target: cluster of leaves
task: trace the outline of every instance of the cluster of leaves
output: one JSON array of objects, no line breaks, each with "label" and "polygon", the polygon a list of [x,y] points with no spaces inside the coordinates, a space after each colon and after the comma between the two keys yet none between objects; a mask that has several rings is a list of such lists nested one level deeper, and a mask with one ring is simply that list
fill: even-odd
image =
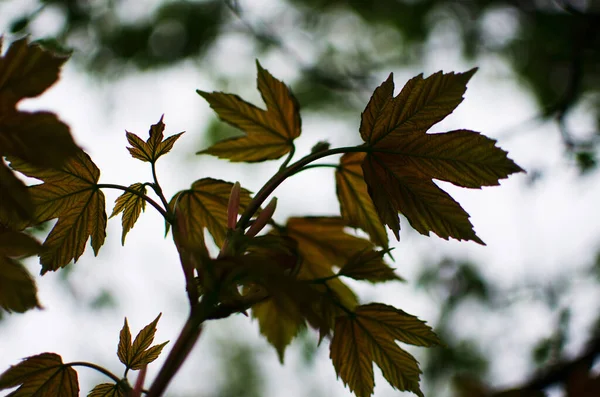
[{"label": "cluster of leaves", "polygon": [[[416,317],[382,303],[361,304],[343,278],[379,283],[401,279],[383,259],[390,250],[385,225],[399,238],[401,212],[418,232],[427,235],[432,232],[445,239],[470,240],[482,244],[462,207],[431,180],[436,179],[471,188],[499,184],[499,180],[521,170],[494,141],[474,131],[460,130],[429,135],[428,129],[452,112],[462,100],[466,85],[475,70],[464,73],[437,73],[425,79],[420,75],[410,80],[395,97],[392,74],[373,94],[362,115],[360,130],[364,145],[330,149],[327,142],[319,142],[308,155],[291,164],[295,151],[294,140],[302,134],[299,105],[290,89],[258,64],[258,89],[266,105],[266,111],[232,94],[198,91],[222,119],[245,133],[218,143],[202,152],[235,161],[254,162],[286,158],[278,171],[254,196],[239,185],[205,176],[167,200],[158,181],[155,165],[159,158],[169,152],[182,133],[165,138],[163,119],[151,126],[147,141],[127,131],[130,155],[151,165],[152,182],[139,182],[126,186],[99,183],[100,171],[85,152],[77,148],[59,164],[38,164],[19,152],[10,150],[0,153],[8,159],[13,170],[44,182],[22,189],[31,201],[30,217],[22,219],[1,218],[8,238],[16,241],[21,229],[53,219],[58,219],[40,248],[30,239],[5,254],[9,257],[39,250],[42,273],[59,270],[80,257],[89,238],[95,254],[105,242],[107,217],[102,189],[111,188],[125,191],[116,201],[111,217],[122,212],[122,243],[147,203],[162,213],[178,250],[191,309],[190,318],[148,394],[159,396],[193,345],[205,321],[251,310],[261,332],[276,349],[282,363],[285,349],[304,327],[309,326],[319,331],[320,339],[331,338],[330,355],[337,374],[358,397],[370,396],[374,390],[373,363],[378,365],[387,381],[395,388],[423,395],[419,387],[420,371],[416,359],[395,342],[428,347],[441,343],[430,327]],[[341,154],[335,177],[341,216],[293,217],[281,224],[272,219],[277,200],[260,208],[281,182],[297,173],[328,164],[313,163],[323,157]],[[150,347],[158,318],[132,342],[127,323],[121,332],[118,355],[128,369],[140,369],[156,358],[165,344]],[[69,383],[60,390],[61,395],[74,395],[76,380],[59,356],[48,353],[25,360],[22,367],[42,367],[45,374],[67,371]],[[16,366],[0,377],[0,387],[38,385],[38,378]],[[116,384],[100,385],[93,395],[121,391],[122,381],[114,378]],[[219,250],[217,258],[211,257],[204,237],[207,229]],[[371,239],[361,238],[349,232],[348,228],[361,228]],[[5,302],[15,301],[16,292],[8,290]],[[150,187],[159,200],[146,196],[146,186]],[[13,66],[10,48],[3,62]],[[257,236],[269,224],[270,231]]]}]

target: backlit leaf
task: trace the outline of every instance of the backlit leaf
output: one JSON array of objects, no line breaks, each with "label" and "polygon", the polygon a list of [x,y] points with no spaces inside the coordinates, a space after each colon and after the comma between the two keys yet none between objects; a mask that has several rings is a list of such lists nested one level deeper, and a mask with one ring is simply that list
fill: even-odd
[{"label": "backlit leaf", "polygon": [[[193,183],[190,189],[178,192],[171,200],[169,206],[173,209],[182,214],[180,221],[185,223],[180,226],[185,229],[188,241],[204,242],[204,228],[208,229],[218,247],[221,247],[225,239],[227,230],[227,209],[229,198],[233,184],[228,182],[211,178],[203,178]],[[242,188],[240,192],[240,213],[244,210],[251,200],[249,191]]]},{"label": "backlit leaf", "polygon": [[383,259],[383,256],[390,250],[373,251],[375,250],[366,250],[357,253],[352,256],[340,270],[338,274],[358,280],[366,280],[372,283],[390,281],[402,281],[403,279],[394,273],[394,269],[387,265]]},{"label": "backlit leaf", "polygon": [[156,319],[141,330],[132,343],[128,324],[126,319],[123,327],[120,333],[120,337],[117,354],[121,362],[129,369],[137,370],[141,369],[146,365],[154,361],[160,354],[163,348],[169,341],[151,347],[156,331],[156,326],[162,314],[159,314]]},{"label": "backlit leaf", "polygon": [[154,163],[157,159],[171,150],[175,142],[183,133],[183,132],[173,135],[164,140],[163,132],[166,126],[163,122],[163,116],[157,124],[152,125],[149,131],[149,137],[145,142],[136,135],[130,132],[125,132],[129,143],[132,147],[127,148],[132,156],[133,157],[142,161]]},{"label": "backlit leaf", "polygon": [[[122,226],[123,230],[122,235],[122,244],[124,245],[125,238],[128,232],[135,224],[139,216],[141,211],[145,209],[146,201],[138,195],[129,192],[125,192],[116,199],[115,206],[111,215],[110,216],[111,218],[121,212],[123,212],[122,221]],[[134,183],[128,187],[138,192],[144,196],[146,192],[146,188],[144,184],[140,183]]]},{"label": "backlit leaf", "polygon": [[365,157],[365,153],[346,153],[341,157],[340,164],[335,173],[336,181],[336,188],[338,199],[340,203],[341,215],[351,227],[360,228],[368,233],[374,243],[379,246],[387,248],[388,244],[388,239],[386,231],[379,217],[367,190],[367,186],[364,179],[361,165]]},{"label": "backlit leaf", "polygon": [[113,383],[104,383],[95,386],[88,394],[87,397],[128,397],[129,391],[119,384]]},{"label": "backlit leaf", "polygon": [[25,359],[20,363],[11,367],[0,376],[0,390],[8,389],[19,386],[20,387],[9,395],[12,397],[28,397],[32,396],[47,397],[79,397],[79,391],[78,379],[76,371],[69,366],[64,365],[60,356],[53,353],[43,353],[38,355],[29,357]]},{"label": "backlit leaf", "polygon": [[0,225],[0,307],[9,312],[13,311],[21,313],[33,308],[40,307],[37,297],[37,289],[33,278],[21,263],[13,258],[21,258],[37,254],[40,250],[41,246],[37,241],[27,234],[8,229]]},{"label": "backlit leaf", "polygon": [[96,255],[105,240],[106,219],[105,204],[105,196],[97,187],[100,171],[85,152],[81,151],[77,155],[70,158],[59,168],[54,169],[37,167],[15,158],[11,158],[11,167],[27,176],[41,180],[45,183],[29,187],[30,194],[35,208],[34,215],[35,220],[38,224],[58,217],[57,222],[44,242],[43,246],[44,250],[40,256],[43,274],[50,270],[54,271],[65,266],[72,260],[76,261],[84,251],[86,242],[91,236],[91,245]]},{"label": "backlit leaf", "polygon": [[402,213],[416,230],[427,235],[432,232],[445,239],[470,240],[484,244],[476,235],[469,220],[469,216],[456,201],[433,183],[432,179],[446,181],[462,187],[477,188],[499,184],[499,180],[523,170],[507,157],[507,153],[494,145],[496,141],[472,131],[460,130],[435,134],[425,133],[430,127],[450,114],[462,100],[468,81],[477,69],[473,69],[465,73],[437,73],[425,79],[421,75],[411,79],[397,96],[393,97],[393,80],[391,76],[375,90],[362,116],[360,131],[367,150],[362,166],[369,194],[380,218],[384,224],[388,225],[398,240],[400,227],[398,213]]},{"label": "backlit leaf", "polygon": [[33,205],[26,185],[19,179],[15,175],[6,165],[2,159],[0,159],[0,223],[11,226],[16,229],[22,229],[27,225],[26,220],[30,219],[33,215]]},{"label": "backlit leaf", "polygon": [[290,344],[293,339],[306,325],[305,319],[292,300],[273,299],[269,299],[252,306],[252,316],[258,320],[261,333],[266,337],[270,344],[276,348],[280,362],[283,364],[285,348]]},{"label": "backlit leaf", "polygon": [[425,346],[438,344],[439,340],[429,327],[415,317],[390,306],[376,303],[357,307],[354,313],[336,317],[334,334],[330,347],[330,356],[337,374],[342,380],[358,397],[372,396],[374,387],[372,362],[375,362],[381,370],[384,377],[394,388],[404,391],[411,391],[419,396],[424,397],[419,386],[420,372],[417,362],[414,357],[399,347],[395,340]]},{"label": "backlit leaf", "polygon": [[255,162],[280,158],[291,150],[293,146],[293,140],[301,134],[301,121],[299,111],[299,106],[293,94],[284,83],[274,78],[267,70],[263,69],[257,60],[258,75],[257,84],[263,100],[267,106],[267,110],[261,109],[245,101],[236,95],[219,92],[208,93],[197,89],[198,94],[208,101],[211,107],[218,115],[224,121],[243,131],[245,135],[224,140],[198,153],[205,153],[235,161]]}]

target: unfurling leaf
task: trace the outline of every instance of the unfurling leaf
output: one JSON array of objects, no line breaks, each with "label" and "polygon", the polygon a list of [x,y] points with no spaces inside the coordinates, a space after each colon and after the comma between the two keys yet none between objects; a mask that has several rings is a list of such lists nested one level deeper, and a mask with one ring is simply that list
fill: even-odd
[{"label": "unfurling leaf", "polygon": [[125,387],[120,383],[104,383],[95,386],[88,394],[87,397],[128,397],[130,391],[130,387],[129,389]]},{"label": "unfurling leaf", "polygon": [[336,317],[334,333],[330,347],[330,355],[337,374],[342,380],[358,397],[366,397],[373,394],[374,384],[372,363],[375,362],[381,370],[385,378],[394,388],[405,391],[410,391],[422,397],[424,396],[419,387],[420,371],[417,362],[414,357],[399,347],[396,341],[422,346],[432,346],[440,343],[438,338],[425,323],[402,311],[386,305],[376,303],[357,307],[354,313]]},{"label": "unfurling leaf", "polygon": [[198,90],[198,94],[208,101],[211,107],[218,115],[224,121],[243,131],[245,135],[227,139],[217,143],[209,148],[199,152],[213,155],[233,161],[256,162],[277,159],[289,152],[293,146],[293,140],[301,134],[301,122],[298,103],[293,94],[285,84],[275,78],[257,62],[258,74],[257,82],[258,88],[267,107],[266,111],[255,106],[245,101],[236,95],[219,92],[210,93]]},{"label": "unfurling leaf", "polygon": [[[190,189],[178,192],[171,200],[169,204],[172,210],[182,214],[181,221],[186,224],[180,226],[185,229],[187,234],[186,240],[204,243],[204,228],[208,229],[218,247],[221,248],[226,236],[228,216],[227,212],[229,199],[233,185],[232,183],[210,178],[203,178],[193,183]],[[239,202],[239,210],[241,214],[251,200],[249,191],[241,187]]]},{"label": "unfurling leaf", "polygon": [[62,359],[59,355],[52,353],[43,353],[38,355],[29,357],[25,359],[20,363],[11,367],[0,376],[0,390],[8,389],[19,386],[10,396],[19,397],[35,396],[46,397],[79,397],[79,390],[78,379],[76,371],[69,366],[63,364]]},{"label": "unfurling leaf", "polygon": [[[1,159],[5,156],[14,156],[40,167],[58,167],[69,157],[75,154],[78,149],[73,140],[68,126],[59,120],[54,114],[46,112],[26,112],[17,110],[16,106],[21,99],[37,97],[57,81],[61,68],[67,57],[54,54],[35,44],[30,44],[25,38],[13,42],[4,55],[0,57],[0,121],[0,188],[1,192],[0,209],[0,220],[6,224],[18,224],[32,219],[33,211],[31,200],[24,187],[5,166]],[[0,52],[3,41],[0,37]]]},{"label": "unfurling leaf", "polygon": [[394,86],[392,75],[375,90],[362,115],[360,130],[367,152],[362,167],[369,194],[383,223],[388,225],[398,240],[400,227],[398,213],[402,213],[416,230],[427,235],[432,231],[443,239],[470,240],[484,244],[474,232],[467,213],[446,193],[434,184],[432,179],[446,181],[462,187],[477,188],[499,184],[499,180],[523,170],[507,157],[507,153],[494,145],[496,141],[472,131],[460,130],[445,133],[427,134],[428,129],[451,113],[462,100],[468,81],[477,69],[473,69],[465,73],[445,74],[439,72],[425,79],[420,75],[410,80],[397,96],[393,97]]},{"label": "unfurling leaf", "polygon": [[21,313],[33,308],[40,307],[37,297],[37,289],[33,278],[21,263],[14,259],[25,257],[37,254],[40,250],[41,246],[37,241],[27,234],[8,229],[0,225],[0,307],[9,312],[13,311]]},{"label": "unfurling leaf", "polygon": [[340,164],[335,173],[336,181],[336,189],[341,211],[342,218],[352,227],[361,229],[368,233],[374,243],[379,246],[386,248],[388,247],[388,239],[386,231],[373,204],[364,179],[361,165],[365,157],[365,153],[346,153],[341,157]]},{"label": "unfurling leaf", "polygon": [[390,267],[383,261],[383,256],[391,250],[373,251],[375,250],[366,250],[357,253],[352,256],[340,270],[338,274],[358,280],[365,280],[373,283],[389,281],[402,281],[403,279],[394,273],[394,269]]},{"label": "unfurling leaf", "polygon": [[120,335],[117,353],[120,361],[129,369],[138,370],[157,359],[163,348],[169,341],[150,347],[154,339],[156,331],[156,326],[162,314],[159,314],[156,319],[141,330],[136,337],[132,344],[131,339],[131,335],[126,317]]},{"label": "unfurling leaf", "polygon": [[170,151],[177,140],[183,133],[183,132],[173,135],[164,140],[163,132],[166,126],[163,122],[163,118],[162,115],[158,123],[151,126],[149,133],[149,137],[145,142],[136,135],[130,132],[126,132],[127,140],[132,147],[127,148],[132,156],[133,157],[142,161],[154,163],[160,157]]},{"label": "unfurling leaf", "polygon": [[[135,224],[139,216],[141,211],[145,209],[146,200],[138,195],[127,191],[116,199],[115,206],[111,215],[110,216],[111,218],[121,212],[123,212],[122,221],[122,226],[123,230],[122,235],[122,245],[124,245],[125,238],[128,232]],[[145,195],[146,191],[145,185],[141,183],[134,183],[128,188],[140,193],[141,195]]]},{"label": "unfurling leaf", "polygon": [[37,167],[18,159],[11,159],[11,167],[27,176],[45,181],[45,183],[29,187],[35,209],[34,216],[36,222],[41,223],[55,218],[59,219],[42,245],[44,249],[40,257],[43,274],[50,270],[54,271],[65,266],[72,260],[76,261],[84,251],[86,242],[91,236],[91,245],[96,255],[106,239],[106,224],[105,199],[104,195],[97,187],[100,171],[85,152],[80,151],[77,155],[69,158],[61,168],[51,169]]}]

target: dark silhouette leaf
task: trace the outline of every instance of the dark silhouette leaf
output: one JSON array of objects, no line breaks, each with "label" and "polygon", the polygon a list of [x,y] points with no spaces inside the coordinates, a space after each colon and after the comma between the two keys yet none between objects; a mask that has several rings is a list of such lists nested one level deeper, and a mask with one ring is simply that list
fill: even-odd
[{"label": "dark silhouette leaf", "polygon": [[69,366],[64,365],[60,356],[53,353],[43,353],[38,355],[29,357],[25,359],[20,363],[11,367],[0,376],[0,390],[8,389],[19,386],[17,390],[11,393],[10,396],[15,397],[27,397],[31,396],[50,397],[79,397],[79,390],[78,379],[76,371]]},{"label": "dark silhouette leaf", "polygon": [[391,250],[373,251],[375,250],[366,250],[357,253],[352,256],[340,270],[338,274],[358,280],[365,280],[373,283],[389,281],[402,281],[403,279],[395,274],[393,269],[383,261],[383,256]]},{"label": "dark silhouette leaf", "polygon": [[40,250],[41,246],[37,241],[27,234],[8,229],[0,225],[0,307],[10,312],[13,311],[21,313],[36,307],[41,307],[38,301],[37,294],[37,289],[33,278],[21,263],[14,259],[25,257],[37,254]]},{"label": "dark silhouette leaf", "polygon": [[341,216],[346,220],[349,226],[361,229],[368,233],[374,243],[379,246],[387,248],[388,244],[388,237],[385,229],[369,195],[366,183],[365,182],[361,165],[365,157],[365,153],[346,153],[341,157],[340,164],[336,171],[336,188],[338,199],[340,203]]},{"label": "dark silhouette leaf", "polygon": [[393,307],[376,303],[357,307],[354,313],[336,317],[334,333],[330,347],[330,355],[334,366],[338,375],[347,386],[359,397],[366,397],[373,394],[374,384],[372,363],[375,362],[381,370],[385,378],[393,387],[403,391],[410,391],[422,397],[424,396],[419,387],[420,370],[414,357],[402,349],[397,345],[396,340],[407,343],[428,346],[439,344],[439,340],[429,327],[415,317]]},{"label": "dark silhouette leaf", "polygon": [[432,179],[447,181],[460,186],[472,188],[496,185],[510,174],[524,171],[507,157],[507,153],[494,145],[497,142],[473,131],[461,130],[438,134],[425,134],[428,129],[451,113],[461,101],[468,81],[474,73],[473,69],[465,73],[445,74],[439,72],[425,79],[420,75],[410,80],[397,96],[393,97],[393,82],[392,75],[375,90],[362,116],[360,132],[366,143],[367,152],[362,167],[369,194],[383,223],[388,225],[398,240],[400,227],[398,213],[402,213],[416,230],[425,235],[432,231],[444,239],[470,240],[484,244],[474,232],[467,213],[446,193],[433,183]]},{"label": "dark silhouette leaf", "polygon": [[11,158],[11,167],[27,176],[43,180],[43,184],[31,186],[29,190],[35,207],[34,216],[35,220],[38,224],[58,217],[57,222],[43,244],[44,249],[40,257],[43,274],[50,270],[54,271],[65,266],[72,260],[76,261],[84,251],[86,242],[91,236],[91,245],[96,255],[105,240],[106,218],[104,194],[96,187],[100,172],[85,152],[81,151],[77,155],[70,158],[59,168],[40,168],[16,158]]},{"label": "dark silhouette leaf", "polygon": [[[134,225],[139,217],[141,211],[145,209],[146,201],[138,195],[129,192],[125,192],[116,199],[112,214],[110,216],[111,218],[121,212],[123,212],[122,221],[122,226],[123,230],[122,235],[122,245],[124,245],[125,237]],[[134,183],[128,187],[144,195],[146,192],[146,188],[144,184],[140,183]]]},{"label": "dark silhouette leaf", "polygon": [[[16,109],[17,103],[22,99],[35,97],[41,94],[58,79],[61,67],[67,58],[44,50],[40,45],[30,44],[26,38],[13,42],[4,55],[0,57],[0,130],[0,159],[4,156],[16,156],[34,165],[46,167],[62,165],[65,159],[75,154],[78,149],[73,140],[68,126],[60,121],[54,114],[46,112],[23,112]],[[3,222],[16,224],[32,219],[33,211],[30,197],[25,191],[22,183],[18,182],[4,164],[0,164],[0,185],[1,189],[0,216]],[[2,46],[2,40],[0,36],[0,51]]]},{"label": "dark silhouette leaf", "polygon": [[127,148],[132,156],[133,157],[142,161],[154,163],[160,157],[170,151],[177,140],[183,133],[183,132],[173,135],[164,140],[163,132],[166,126],[163,122],[163,118],[162,116],[157,124],[152,125],[149,131],[149,137],[145,142],[136,135],[130,132],[126,132],[127,140],[132,147]]},{"label": "dark silhouette leaf", "polygon": [[210,93],[198,90],[198,94],[208,101],[211,107],[218,115],[224,121],[243,131],[245,135],[224,140],[197,154],[205,153],[235,161],[256,162],[280,158],[291,150],[293,146],[293,140],[301,134],[301,121],[299,111],[299,106],[293,94],[284,83],[274,78],[267,70],[263,69],[257,60],[258,75],[257,82],[258,88],[267,107],[266,111],[255,106],[245,101],[236,95],[219,92]]},{"label": "dark silhouette leaf", "polygon": [[160,354],[163,348],[169,341],[151,347],[156,331],[156,326],[162,314],[159,314],[156,319],[141,330],[136,337],[132,344],[131,341],[131,335],[126,317],[124,325],[120,333],[120,337],[118,347],[117,354],[121,362],[129,369],[137,370],[141,369],[146,365],[154,361]]}]

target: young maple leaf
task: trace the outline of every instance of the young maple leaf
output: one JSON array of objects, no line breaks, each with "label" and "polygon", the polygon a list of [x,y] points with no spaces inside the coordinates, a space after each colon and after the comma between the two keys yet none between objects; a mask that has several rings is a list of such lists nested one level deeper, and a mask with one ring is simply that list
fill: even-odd
[{"label": "young maple leaf", "polygon": [[14,258],[21,258],[37,254],[41,248],[40,244],[30,236],[24,233],[12,230],[0,225],[0,307],[8,311],[24,312],[35,307],[40,307],[37,296],[37,289],[33,278],[22,264]]},{"label": "young maple leaf", "polygon": [[[58,119],[55,114],[47,112],[26,112],[17,110],[17,103],[23,99],[35,97],[41,94],[57,81],[62,66],[68,57],[55,54],[45,50],[40,45],[30,44],[25,38],[13,42],[4,55],[0,57],[0,130],[0,159],[5,156],[15,156],[34,165],[43,167],[60,166],[65,159],[75,154],[78,149],[73,140],[68,126]],[[30,197],[26,193],[24,187],[5,166],[1,159],[0,162],[0,187],[2,191],[2,200],[0,200],[0,218],[5,223],[17,224],[21,221],[30,220],[33,214],[33,208]],[[2,37],[0,37],[0,52],[2,48]]]},{"label": "young maple leaf", "polygon": [[126,132],[126,136],[129,143],[132,147],[127,148],[132,156],[133,157],[142,161],[154,163],[160,157],[170,151],[177,140],[183,133],[183,132],[173,135],[164,140],[163,132],[166,126],[163,122],[163,114],[157,124],[152,125],[149,131],[149,137],[145,142],[136,135],[130,132]]},{"label": "young maple leaf", "polygon": [[392,75],[375,90],[363,113],[360,128],[361,136],[365,142],[366,154],[362,165],[364,177],[373,203],[383,223],[388,225],[398,240],[400,227],[398,213],[402,213],[416,230],[425,235],[432,231],[443,239],[471,240],[485,244],[474,232],[467,213],[445,192],[435,185],[432,179],[446,181],[462,187],[477,188],[499,184],[499,180],[513,173],[524,171],[508,157],[506,152],[495,146],[496,141],[473,131],[459,130],[444,133],[426,134],[428,129],[451,113],[462,100],[468,81],[477,69],[466,72],[444,74],[439,72],[425,79],[420,75],[410,80],[397,96],[393,97],[394,85]]},{"label": "young maple leaf", "polygon": [[419,386],[420,370],[414,357],[398,346],[396,340],[409,344],[429,347],[440,343],[438,337],[424,322],[413,316],[391,306],[376,303],[356,307],[354,313],[336,317],[334,333],[330,346],[330,356],[337,374],[357,397],[367,397],[372,395],[374,390],[373,361],[380,368],[384,377],[394,388],[405,391],[410,391],[421,397],[424,397]]},{"label": "young maple leaf", "polygon": [[96,187],[101,172],[85,152],[79,151],[77,155],[71,157],[59,168],[40,168],[16,158],[9,158],[11,167],[29,177],[41,179],[44,183],[28,187],[34,206],[34,217],[35,223],[41,223],[58,217],[58,220],[44,242],[40,260],[43,274],[50,270],[54,271],[65,266],[72,260],[77,261],[85,249],[85,244],[90,236],[93,250],[96,255],[106,238],[106,228],[105,195]]},{"label": "young maple leaf", "polygon": [[298,103],[293,94],[283,82],[274,78],[267,70],[263,69],[257,60],[258,78],[257,76],[258,89],[267,107],[266,111],[255,106],[245,101],[236,95],[219,92],[208,93],[197,89],[197,93],[207,100],[212,108],[222,120],[243,131],[245,135],[224,140],[197,154],[205,153],[228,159],[234,162],[256,162],[277,159],[288,153],[293,147],[293,140],[301,134],[301,122]]},{"label": "young maple leaf", "polygon": [[120,333],[117,354],[120,361],[129,369],[138,370],[157,359],[164,347],[169,341],[157,345],[149,346],[153,343],[156,330],[156,326],[162,314],[161,312],[156,319],[142,329],[138,334],[133,342],[131,340],[131,335],[128,324],[127,319],[125,318],[123,327]]},{"label": "young maple leaf", "polygon": [[0,376],[0,390],[9,389],[18,386],[20,387],[9,395],[13,396],[44,396],[79,397],[79,388],[77,372],[69,366],[65,365],[59,355],[52,353],[43,353],[38,355],[29,357],[25,359],[20,363],[11,367]]},{"label": "young maple leaf", "polygon": [[[233,184],[228,182],[211,178],[203,178],[193,183],[190,189],[181,191],[175,194],[169,204],[172,210],[182,214],[181,218],[182,226],[188,234],[187,240],[204,243],[204,228],[208,229],[218,247],[221,247],[226,237],[228,216],[227,212],[229,200]],[[250,191],[240,188],[239,208],[240,214],[247,206],[251,202]]]},{"label": "young maple leaf", "polygon": [[[135,224],[140,214],[145,208],[146,201],[138,195],[126,191],[116,199],[114,208],[110,218],[114,217],[121,212],[123,212],[122,221],[122,245],[124,245],[125,238],[127,234]],[[130,189],[137,191],[142,194],[146,193],[145,185],[141,183],[135,183],[129,186]]]}]

